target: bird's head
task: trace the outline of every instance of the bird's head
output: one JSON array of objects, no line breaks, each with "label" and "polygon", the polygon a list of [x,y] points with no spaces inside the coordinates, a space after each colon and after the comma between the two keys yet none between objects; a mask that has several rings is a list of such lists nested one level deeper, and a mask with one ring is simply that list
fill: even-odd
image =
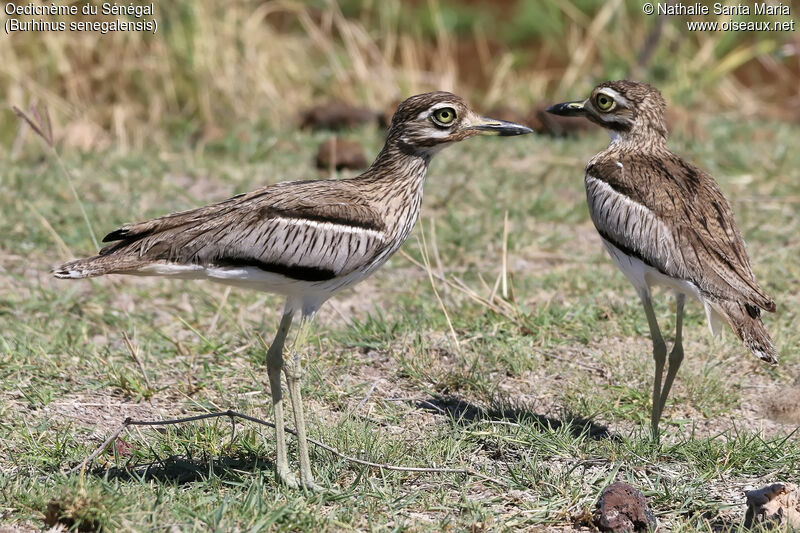
[{"label": "bird's head", "polygon": [[438,91],[412,96],[401,103],[393,116],[389,129],[388,138],[399,145],[402,150],[419,155],[432,154],[450,143],[460,141],[475,135],[493,135],[508,136],[532,133],[531,129],[519,124],[483,117],[474,112],[462,98],[449,92]]},{"label": "bird's head", "polygon": [[667,129],[664,114],[666,103],[659,90],[649,84],[626,80],[604,82],[596,86],[587,100],[561,103],[547,108],[548,113],[565,116],[582,116],[605,128],[614,140],[620,139],[639,138],[659,142],[667,138]]}]

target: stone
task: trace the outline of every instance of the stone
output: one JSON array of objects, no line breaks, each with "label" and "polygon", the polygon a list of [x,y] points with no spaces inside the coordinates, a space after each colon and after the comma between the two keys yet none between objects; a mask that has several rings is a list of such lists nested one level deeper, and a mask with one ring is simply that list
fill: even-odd
[{"label": "stone", "polygon": [[745,527],[749,528],[761,524],[767,524],[787,527],[791,529],[800,529],[800,495],[796,485],[785,483],[775,483],[756,490],[745,491],[747,502],[747,511],[745,517]]},{"label": "stone", "polygon": [[349,169],[361,169],[367,167],[367,162],[363,147],[359,143],[338,137],[334,137],[322,143],[319,148],[316,158],[316,168],[323,170],[334,169],[338,170]]},{"label": "stone", "polygon": [[379,117],[377,113],[368,108],[355,106],[341,101],[334,101],[314,106],[302,112],[300,119],[300,128],[309,128],[315,130],[332,130],[336,131],[353,127],[364,124],[377,122]]},{"label": "stone", "polygon": [[616,482],[603,489],[597,503],[593,518],[594,525],[600,530],[613,532],[652,531],[656,529],[657,523],[654,515],[648,506],[645,498],[641,492],[627,483]]}]

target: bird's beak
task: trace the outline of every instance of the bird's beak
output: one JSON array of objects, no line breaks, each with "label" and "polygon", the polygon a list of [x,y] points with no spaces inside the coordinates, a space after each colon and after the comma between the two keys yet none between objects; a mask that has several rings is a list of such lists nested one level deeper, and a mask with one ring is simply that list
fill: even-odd
[{"label": "bird's beak", "polygon": [[533,133],[533,130],[525,126],[510,122],[480,116],[476,116],[471,122],[462,129],[476,131],[480,134],[485,135],[512,136]]},{"label": "bird's beak", "polygon": [[545,110],[549,113],[562,116],[584,116],[586,111],[585,108],[585,101],[575,101],[573,102],[568,102],[556,104],[549,107]]}]

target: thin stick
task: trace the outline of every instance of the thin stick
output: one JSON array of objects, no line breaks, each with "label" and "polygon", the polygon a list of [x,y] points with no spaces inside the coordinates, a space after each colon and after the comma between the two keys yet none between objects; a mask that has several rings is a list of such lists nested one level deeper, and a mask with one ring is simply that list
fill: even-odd
[{"label": "thin stick", "polygon": [[29,202],[25,202],[25,203],[31,211],[39,220],[45,229],[52,237],[59,249],[61,257],[66,260],[67,259],[74,256],[68,246],[46,218],[39,212],[33,204]]},{"label": "thin stick", "polygon": [[375,390],[377,386],[382,380],[382,378],[378,378],[380,379],[374,381],[365,396],[359,403],[353,412],[357,412],[370,398]]},{"label": "thin stick", "polygon": [[508,301],[508,285],[507,281],[508,267],[507,247],[508,243],[509,225],[509,221],[508,210],[505,210],[504,221],[502,244],[502,257],[501,255],[502,263],[501,269],[502,277],[502,297]]},{"label": "thin stick", "polygon": [[231,287],[227,286],[220,301],[216,312],[210,324],[208,329],[209,333],[213,333],[216,329],[218,321],[231,291]]},{"label": "thin stick", "polygon": [[141,371],[145,381],[147,387],[152,391],[154,390],[147,374],[144,366],[141,360],[138,356],[138,346],[134,346],[132,342],[129,338],[126,332],[123,331],[123,339],[126,346],[131,356],[139,367]]},{"label": "thin stick", "polygon": [[12,106],[13,112],[30,126],[44,141],[50,150],[65,178],[72,194],[81,211],[82,216],[90,234],[93,243],[96,249],[100,248],[97,238],[82,201],[75,188],[70,171],[68,170],[55,146],[54,141],[49,111],[46,105],[42,106],[41,114],[38,107],[35,105],[31,107],[31,112],[36,120],[31,119],[28,115],[16,106]]},{"label": "thin stick", "polygon": [[460,356],[461,352],[461,348],[458,338],[446,307],[438,292],[434,279],[434,273],[430,261],[425,236],[424,230],[421,235],[422,237],[422,245],[421,252],[424,263],[424,267],[428,276],[431,287],[439,305],[442,310],[449,328],[454,344],[456,351]]},{"label": "thin stick", "polygon": [[[98,456],[126,429],[130,426],[160,426],[171,425],[213,418],[224,417],[239,418],[273,428],[276,427],[273,423],[248,415],[230,410],[203,414],[183,418],[158,421],[140,421],[126,418],[120,427],[80,464],[69,470],[66,474],[71,474],[79,470],[83,471],[88,463]],[[462,474],[475,477],[502,486],[508,486],[505,482],[485,475],[468,468],[406,467],[368,461],[356,458],[342,453],[332,447],[312,438],[307,438],[309,442],[349,462],[372,468],[393,471],[427,473],[447,473]],[[296,432],[290,428],[285,428],[286,432],[296,436]]]},{"label": "thin stick", "polygon": [[83,472],[87,464],[92,461],[113,442],[117,439],[122,432],[126,429],[128,424],[124,423],[116,430],[91,454],[81,463],[67,472],[67,474],[71,474],[79,470]]},{"label": "thin stick", "polygon": [[236,434],[236,418],[232,416],[230,419],[232,427],[232,431],[231,438],[229,445],[229,453],[233,452],[233,447],[235,442]]},{"label": "thin stick", "polygon": [[88,230],[95,249],[99,250],[100,246],[87,212],[83,203],[74,185],[71,173],[67,168],[60,155],[53,145],[50,148],[62,172],[66,179],[72,195],[79,207],[85,224]]},{"label": "thin stick", "polygon": [[[426,266],[407,254],[403,249],[397,252],[408,261],[426,271],[430,275],[454,288],[481,305],[505,317],[519,326],[523,326],[522,321],[516,316],[518,313],[515,307],[509,302],[502,300],[498,302],[494,302],[494,294],[488,300],[478,294],[470,288],[461,280],[455,277],[452,280],[444,277],[442,277],[426,268]],[[499,281],[499,276],[496,285]]]},{"label": "thin stick", "polygon": [[[437,271],[440,277],[445,277],[444,270],[438,247],[436,233],[436,225],[433,218],[430,219],[431,245],[432,249]],[[442,288],[444,294],[447,296],[448,289],[448,285],[444,284]]]}]

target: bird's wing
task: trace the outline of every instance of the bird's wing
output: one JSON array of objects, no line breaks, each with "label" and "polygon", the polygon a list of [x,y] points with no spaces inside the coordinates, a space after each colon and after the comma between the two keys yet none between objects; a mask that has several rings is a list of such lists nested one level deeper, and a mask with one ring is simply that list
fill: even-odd
[{"label": "bird's wing", "polygon": [[693,282],[702,292],[721,299],[737,301],[752,307],[751,314],[758,314],[758,308],[774,312],[775,304],[759,286],[751,269],[743,240],[736,226],[730,206],[712,177],[670,153],[668,157],[609,158],[590,164],[587,168],[586,184],[592,218],[601,235],[622,250],[634,255],[666,275]]},{"label": "bird's wing", "polygon": [[102,249],[100,256],[114,255],[140,259],[143,263],[159,261],[216,266],[252,266],[298,279],[317,281],[348,274],[379,252],[388,243],[383,220],[378,213],[353,185],[343,181],[309,181],[277,184],[233,197],[220,203],[168,215],[148,221],[123,226],[105,237],[104,242],[119,241]]}]

